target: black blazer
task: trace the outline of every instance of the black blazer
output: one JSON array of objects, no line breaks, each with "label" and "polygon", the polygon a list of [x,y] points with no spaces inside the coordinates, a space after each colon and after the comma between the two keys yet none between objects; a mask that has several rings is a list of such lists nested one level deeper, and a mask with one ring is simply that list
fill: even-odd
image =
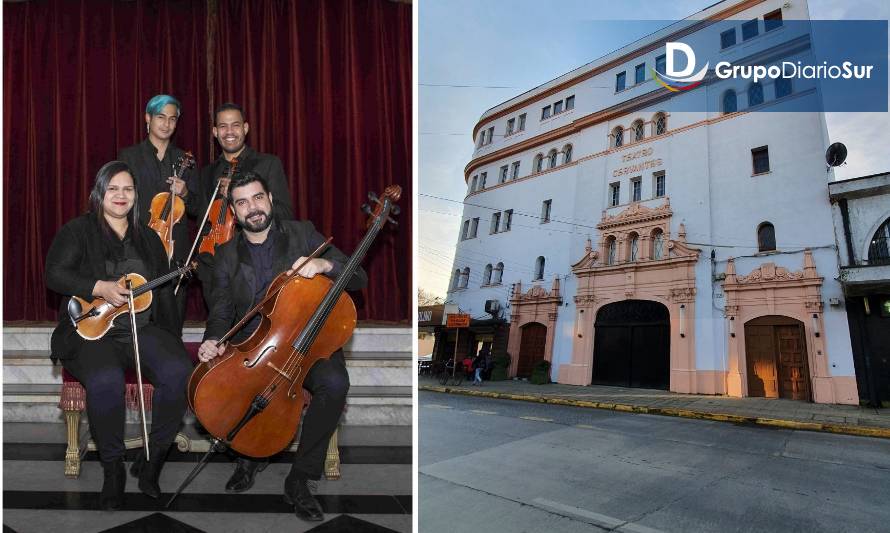
[{"label": "black blazer", "polygon": [[[52,242],[46,259],[45,280],[47,288],[63,296],[59,314],[60,320],[52,335],[51,350],[53,359],[69,359],[74,357],[85,340],[77,334],[68,316],[67,307],[70,296],[75,295],[89,301],[93,299],[92,290],[98,280],[110,280],[106,270],[102,240],[107,238],[103,235],[96,214],[88,213],[65,223]],[[150,310],[150,321],[181,338],[181,325],[171,282],[153,290],[153,298]],[[152,230],[140,229],[151,251],[151,257],[143,259],[151,273],[149,281],[168,272],[166,255],[159,237]]]},{"label": "black blazer", "polygon": [[[257,289],[255,273],[243,231],[239,232],[233,239],[217,248],[214,256],[213,277],[210,311],[203,340],[218,340],[252,308]],[[309,256],[325,239],[309,221],[276,221],[270,231],[276,231],[273,270],[277,272],[285,272],[300,256]],[[319,257],[332,261],[334,268],[327,276],[336,280],[349,258],[335,247],[329,246]],[[346,290],[359,290],[367,285],[367,273],[359,266],[346,286]],[[232,341],[236,343],[248,337],[248,333],[243,330],[233,337]]]},{"label": "black blazer", "polygon": [[[273,208],[272,215],[279,220],[293,220],[294,216],[288,184],[288,180],[284,173],[283,166],[280,159],[274,155],[257,152],[249,146],[245,146],[238,158],[238,172],[252,171],[264,178],[268,184],[273,198]],[[202,217],[215,191],[216,180],[227,173],[229,165],[222,155],[216,161],[202,168],[200,177],[201,199],[200,214],[197,216]]]},{"label": "black blazer", "polygon": [[[125,148],[118,154],[118,160],[124,161],[130,168],[136,181],[139,198],[139,216],[142,223],[147,225],[151,218],[150,209],[151,203],[156,194],[170,191],[170,186],[166,182],[167,176],[160,176],[156,148],[146,139],[140,143]],[[187,215],[197,218],[203,216],[200,186],[198,178],[194,169],[187,169],[182,176],[190,192],[184,200]],[[174,247],[174,260],[184,260],[189,252],[192,242],[189,236],[187,220],[185,215],[175,226],[173,231]],[[171,143],[167,150],[173,164],[186,152]]]}]

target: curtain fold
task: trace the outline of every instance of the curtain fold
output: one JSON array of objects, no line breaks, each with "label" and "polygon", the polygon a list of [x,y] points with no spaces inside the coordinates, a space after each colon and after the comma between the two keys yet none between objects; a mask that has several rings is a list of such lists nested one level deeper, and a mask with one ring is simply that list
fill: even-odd
[{"label": "curtain fold", "polygon": [[[411,6],[382,0],[290,1],[274,0],[176,0],[152,2],[82,1],[4,2],[4,60],[4,320],[55,320],[59,300],[43,286],[43,265],[48,246],[61,225],[85,210],[94,174],[103,163],[115,158],[120,149],[144,139],[144,104],[153,94],[170,93],[182,101],[183,111],[174,142],[195,154],[201,166],[219,154],[211,139],[211,109],[228,100],[244,106],[250,126],[249,145],[282,158],[297,216],[309,219],[348,254],[362,240],[366,216],[359,209],[370,189],[380,194],[391,182],[402,187],[400,226],[384,230],[364,262],[372,284],[356,298],[360,319],[407,321],[411,314],[411,123]],[[190,295],[188,319],[203,319],[206,313],[198,290]]]}]

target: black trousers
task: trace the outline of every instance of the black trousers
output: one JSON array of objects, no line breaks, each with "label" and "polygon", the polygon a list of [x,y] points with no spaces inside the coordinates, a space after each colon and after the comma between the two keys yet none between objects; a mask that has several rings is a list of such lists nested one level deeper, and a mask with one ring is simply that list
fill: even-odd
[{"label": "black trousers", "polygon": [[[61,361],[63,365],[86,388],[88,417],[92,435],[97,444],[101,461],[112,461],[124,457],[125,391],[125,369],[135,367],[132,345],[107,337],[85,342],[74,358]],[[152,452],[165,453],[176,436],[187,406],[186,387],[193,365],[180,339],[153,324],[147,324],[138,333],[143,378],[149,380],[153,386],[151,431],[149,439]]]},{"label": "black trousers", "polygon": [[350,385],[343,352],[339,350],[328,359],[319,360],[310,370],[304,382],[304,388],[312,394],[312,399],[304,414],[298,447],[291,470],[285,483],[292,483],[299,479],[319,480],[322,474],[329,441],[337,427],[343,410]]}]

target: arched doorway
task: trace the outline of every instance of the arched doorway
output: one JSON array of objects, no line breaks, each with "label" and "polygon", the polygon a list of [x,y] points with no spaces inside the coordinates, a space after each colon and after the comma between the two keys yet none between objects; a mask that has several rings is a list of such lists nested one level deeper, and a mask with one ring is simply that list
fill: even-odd
[{"label": "arched doorway", "polygon": [[809,371],[803,323],[795,319],[783,316],[765,316],[748,321],[745,325],[745,350],[748,390],[748,396],[755,397],[782,398],[811,401],[810,375]]},{"label": "arched doorway", "polygon": [[547,327],[540,323],[532,322],[521,327],[521,337],[516,376],[519,377],[530,377],[535,364],[545,359],[545,350],[547,331]]},{"label": "arched doorway", "polygon": [[670,380],[670,318],[668,308],[657,302],[645,300],[627,300],[606,305],[599,309],[596,317],[593,362],[592,384],[661,389],[668,390]]}]

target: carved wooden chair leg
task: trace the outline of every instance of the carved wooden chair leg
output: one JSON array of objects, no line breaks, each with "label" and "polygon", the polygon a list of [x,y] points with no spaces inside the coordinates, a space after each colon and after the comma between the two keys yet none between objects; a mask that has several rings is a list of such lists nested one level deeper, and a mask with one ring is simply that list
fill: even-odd
[{"label": "carved wooden chair leg", "polygon": [[332,435],[330,439],[325,462],[325,476],[327,480],[337,480],[341,478],[340,465],[340,458],[338,444],[338,434],[339,428]]},{"label": "carved wooden chair leg", "polygon": [[67,432],[67,447],[65,459],[64,475],[69,478],[75,478],[79,477],[81,466],[81,456],[79,446],[79,429],[82,410],[64,410],[65,416]]}]

